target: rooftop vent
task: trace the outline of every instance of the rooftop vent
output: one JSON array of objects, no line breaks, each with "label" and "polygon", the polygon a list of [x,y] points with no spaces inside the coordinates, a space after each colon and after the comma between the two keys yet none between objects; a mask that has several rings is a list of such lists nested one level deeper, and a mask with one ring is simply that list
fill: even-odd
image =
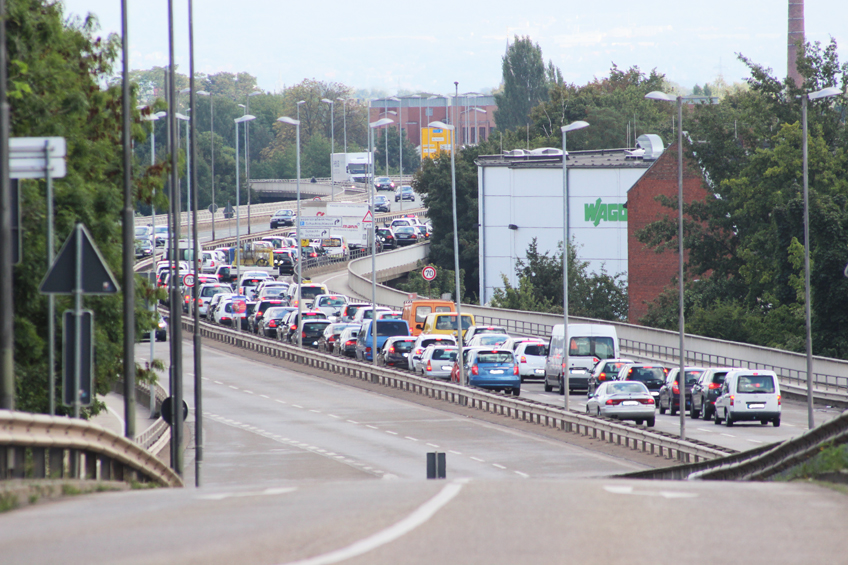
[{"label": "rooftop vent", "polygon": [[536,148],[538,149],[531,150],[530,154],[535,156],[539,155],[562,156],[562,150],[557,148]]},{"label": "rooftop vent", "polygon": [[505,151],[504,154],[505,157],[521,157],[525,156],[529,154],[530,153],[522,149],[515,149],[510,151]]},{"label": "rooftop vent", "polygon": [[660,137],[655,134],[642,134],[637,139],[637,150],[643,150],[642,158],[646,161],[654,161],[664,152],[664,145]]}]

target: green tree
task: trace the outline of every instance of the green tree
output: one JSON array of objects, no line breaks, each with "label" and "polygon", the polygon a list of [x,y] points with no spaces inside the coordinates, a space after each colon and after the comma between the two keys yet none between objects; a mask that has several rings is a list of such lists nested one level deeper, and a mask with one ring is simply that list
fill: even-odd
[{"label": "green tree", "polygon": [[[379,134],[379,138],[375,142],[375,162],[378,168],[386,163],[386,148],[388,145],[388,159],[390,171],[385,174],[399,174],[399,134],[395,128],[390,127],[386,128],[382,128]],[[418,154],[417,149],[407,137],[407,132],[403,131],[403,167],[404,175],[414,173],[420,165],[421,160]]]},{"label": "green tree", "polygon": [[494,94],[497,110],[493,113],[498,130],[504,131],[522,127],[530,122],[530,113],[533,107],[548,99],[549,79],[561,81],[561,75],[554,71],[553,65],[546,69],[542,56],[542,51],[538,44],[534,44],[529,36],[520,38],[517,35],[502,59],[503,90]]},{"label": "green tree", "polygon": [[[449,294],[453,297],[456,293],[456,286],[455,271],[446,268],[442,268],[437,265],[429,265],[436,269],[437,277],[432,281],[426,281],[420,273],[427,264],[423,262],[419,262],[419,268],[410,272],[406,282],[397,284],[398,289],[411,293],[415,293],[421,297],[439,298],[444,294]],[[465,287],[463,283],[465,279],[465,274],[461,269],[460,274],[460,293],[465,296]]]}]

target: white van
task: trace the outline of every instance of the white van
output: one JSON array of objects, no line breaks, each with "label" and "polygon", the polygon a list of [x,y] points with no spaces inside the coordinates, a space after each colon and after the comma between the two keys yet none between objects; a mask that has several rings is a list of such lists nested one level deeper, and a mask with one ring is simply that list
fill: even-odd
[{"label": "white van", "polygon": [[720,424],[723,420],[727,426],[732,426],[735,421],[750,421],[759,420],[763,426],[772,421],[774,427],[780,427],[781,411],[781,396],[778,378],[773,371],[742,369],[729,372],[726,376],[715,403],[714,424]]},{"label": "white van", "polygon": [[[611,359],[619,357],[619,340],[614,326],[601,324],[568,324],[569,350],[569,392],[576,390],[588,390],[588,379],[591,371],[598,362],[604,359]],[[564,394],[564,386],[562,377],[564,361],[564,326],[560,324],[554,326],[551,334],[545,366],[545,392],[551,392],[556,385],[560,390],[560,394]]]}]

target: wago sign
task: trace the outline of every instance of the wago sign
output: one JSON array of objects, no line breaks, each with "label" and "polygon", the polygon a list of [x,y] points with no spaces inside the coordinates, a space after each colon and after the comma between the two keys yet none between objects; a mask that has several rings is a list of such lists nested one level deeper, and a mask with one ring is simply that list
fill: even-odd
[{"label": "wago sign", "polygon": [[590,223],[595,227],[599,226],[602,222],[627,222],[627,210],[623,204],[611,203],[604,203],[600,197],[593,203],[584,203],[584,218],[585,222]]}]

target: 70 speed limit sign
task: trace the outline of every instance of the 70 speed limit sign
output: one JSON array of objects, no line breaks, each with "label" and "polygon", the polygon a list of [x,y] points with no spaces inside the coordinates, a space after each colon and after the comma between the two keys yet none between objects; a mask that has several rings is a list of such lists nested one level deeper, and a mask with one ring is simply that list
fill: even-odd
[{"label": "70 speed limit sign", "polygon": [[422,271],[422,277],[427,281],[431,281],[435,279],[437,275],[436,269],[431,266],[426,266]]}]

